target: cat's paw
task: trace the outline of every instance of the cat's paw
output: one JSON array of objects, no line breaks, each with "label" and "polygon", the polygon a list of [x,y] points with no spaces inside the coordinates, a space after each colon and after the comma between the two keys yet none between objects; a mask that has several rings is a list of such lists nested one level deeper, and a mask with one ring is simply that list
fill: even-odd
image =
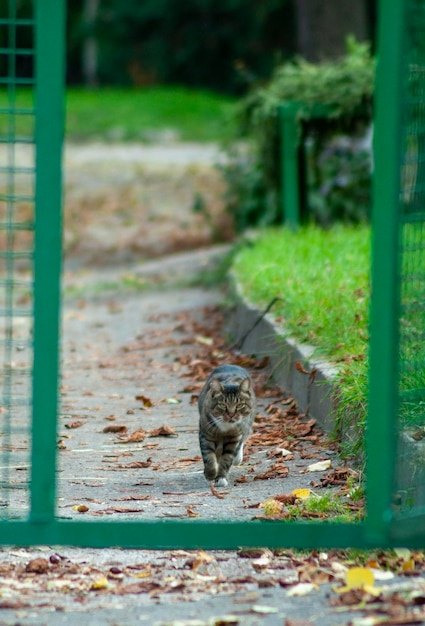
[{"label": "cat's paw", "polygon": [[228,481],[226,478],[222,477],[215,479],[215,486],[218,487],[223,488],[227,488],[229,485]]}]

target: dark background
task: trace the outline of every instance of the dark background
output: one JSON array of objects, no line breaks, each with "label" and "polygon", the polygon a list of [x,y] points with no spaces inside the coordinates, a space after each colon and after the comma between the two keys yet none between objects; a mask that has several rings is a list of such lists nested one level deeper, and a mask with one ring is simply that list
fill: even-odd
[{"label": "dark background", "polygon": [[[346,35],[353,34],[360,40],[371,40],[373,45],[376,19],[376,0],[124,0],[67,0],[67,78],[69,84],[95,87],[101,85],[129,85],[138,86],[174,84],[206,88],[233,94],[243,93],[251,84],[268,78],[276,64],[299,55],[311,61],[334,58],[343,54]],[[32,0],[16,0],[18,15],[24,17],[30,15]],[[19,44],[33,45],[28,39],[31,29],[19,28],[18,33]],[[30,59],[22,57],[18,61],[18,71],[27,72]],[[0,29],[0,46],[7,45],[7,29]],[[0,0],[0,18],[7,9],[7,2]]]}]

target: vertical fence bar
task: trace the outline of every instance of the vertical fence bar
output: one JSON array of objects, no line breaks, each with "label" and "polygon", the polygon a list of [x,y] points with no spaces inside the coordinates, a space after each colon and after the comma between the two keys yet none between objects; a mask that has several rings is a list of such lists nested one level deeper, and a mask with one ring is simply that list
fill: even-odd
[{"label": "vertical fence bar", "polygon": [[375,163],[372,226],[373,236],[371,327],[369,395],[369,409],[367,429],[367,531],[372,542],[382,543],[388,535],[391,516],[391,505],[394,482],[394,469],[396,454],[396,440],[398,409],[398,353],[399,349],[398,332],[399,304],[399,218],[401,134],[403,79],[402,73],[404,20],[404,0],[381,0],[379,15],[378,62],[376,82],[374,143]]},{"label": "vertical fence bar", "polygon": [[279,109],[280,120],[281,154],[281,205],[283,222],[293,230],[296,230],[300,224],[300,184],[299,161],[300,132],[297,117],[299,107],[295,104],[287,104],[281,106]]},{"label": "vertical fence bar", "polygon": [[56,427],[58,402],[59,368],[60,273],[61,269],[61,214],[62,192],[61,161],[64,115],[64,71],[65,11],[64,0],[36,0],[36,125],[35,129],[36,149],[36,198],[34,276],[34,346],[33,401],[32,465],[31,488],[31,517],[33,521],[48,521],[53,518],[55,505]]}]

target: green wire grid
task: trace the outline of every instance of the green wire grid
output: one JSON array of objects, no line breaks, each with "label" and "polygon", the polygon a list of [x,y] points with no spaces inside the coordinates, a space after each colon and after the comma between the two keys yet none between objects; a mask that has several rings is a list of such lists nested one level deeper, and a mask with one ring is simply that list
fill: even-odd
[{"label": "green wire grid", "polygon": [[7,18],[2,15],[0,21],[0,241],[0,512],[2,518],[21,518],[29,515],[30,493],[29,486],[30,464],[32,385],[33,281],[33,267],[34,193],[35,162],[32,155],[25,157],[25,166],[22,162],[22,146],[29,152],[34,144],[34,137],[19,134],[21,118],[33,119],[35,115],[34,106],[21,106],[21,89],[26,89],[25,100],[31,99],[34,76],[22,74],[19,65],[19,59],[22,55],[32,57],[35,50],[19,47],[18,41],[20,28],[34,29],[34,19],[20,19],[16,1],[8,0]]},{"label": "green wire grid", "polygon": [[[341,547],[400,546],[423,547],[425,540],[425,509],[421,497],[424,462],[419,460],[406,478],[401,470],[414,456],[403,448],[409,429],[419,430],[424,426],[422,404],[425,400],[423,344],[425,337],[425,244],[425,95],[423,84],[425,21],[423,0],[381,0],[379,7],[379,54],[375,106],[375,159],[369,407],[367,434],[367,517],[361,524],[280,522],[178,521],[136,521],[132,522],[63,520],[56,517],[56,437],[59,372],[59,321],[61,253],[61,155],[63,124],[64,0],[33,0],[34,16],[17,15],[16,0],[8,0],[6,16],[0,13],[0,97],[8,95],[0,105],[0,379],[3,406],[0,415],[0,542],[4,544],[64,544],[99,547],[111,545],[145,548],[235,548],[239,546]],[[30,445],[30,483],[16,460],[27,459]],[[36,32],[34,56],[25,42],[30,28]],[[31,147],[36,148],[29,164],[20,161]],[[36,106],[28,105],[28,90],[34,91]],[[20,29],[25,30],[19,55]],[[21,63],[34,57],[34,66]],[[31,66],[36,74],[22,71]]]}]

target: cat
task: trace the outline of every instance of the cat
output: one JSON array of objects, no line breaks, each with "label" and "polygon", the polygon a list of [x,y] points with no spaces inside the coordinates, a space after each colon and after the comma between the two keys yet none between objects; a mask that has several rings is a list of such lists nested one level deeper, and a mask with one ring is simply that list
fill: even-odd
[{"label": "cat", "polygon": [[199,423],[199,442],[204,465],[204,476],[209,481],[215,481],[215,485],[219,487],[228,487],[228,474],[231,466],[241,464],[243,459],[243,445],[251,433],[256,410],[256,400],[251,379],[248,373],[244,368],[234,365],[221,365],[213,370],[209,376],[199,396],[198,405],[200,418]]}]

